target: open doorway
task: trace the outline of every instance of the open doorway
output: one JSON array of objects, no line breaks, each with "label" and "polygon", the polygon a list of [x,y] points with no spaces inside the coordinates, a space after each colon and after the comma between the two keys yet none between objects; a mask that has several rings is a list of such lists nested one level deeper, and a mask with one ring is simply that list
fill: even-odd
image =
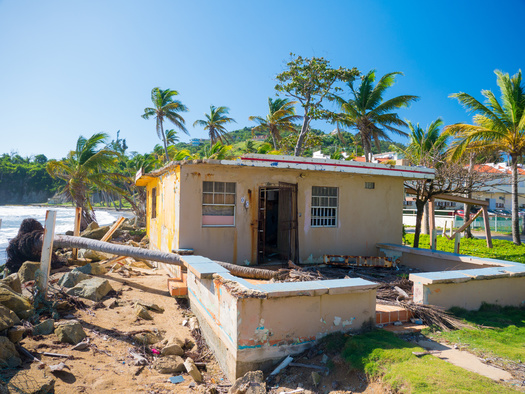
[{"label": "open doorway", "polygon": [[290,260],[298,263],[298,234],[297,211],[297,184],[292,184],[280,182],[278,186],[264,186],[259,188],[258,221],[258,243],[257,248],[258,264],[273,261],[281,261],[285,264]]}]

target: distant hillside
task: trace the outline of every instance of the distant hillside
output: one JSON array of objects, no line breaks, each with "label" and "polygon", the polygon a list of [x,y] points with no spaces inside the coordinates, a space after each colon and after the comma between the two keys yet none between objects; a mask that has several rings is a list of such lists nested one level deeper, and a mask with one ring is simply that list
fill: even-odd
[{"label": "distant hillside", "polygon": [[47,199],[53,196],[58,185],[58,182],[52,179],[46,171],[46,166],[47,158],[43,155],[36,156],[33,160],[25,159],[17,155],[13,155],[3,154],[0,158],[0,205],[11,204],[18,204],[41,203],[47,202]]}]

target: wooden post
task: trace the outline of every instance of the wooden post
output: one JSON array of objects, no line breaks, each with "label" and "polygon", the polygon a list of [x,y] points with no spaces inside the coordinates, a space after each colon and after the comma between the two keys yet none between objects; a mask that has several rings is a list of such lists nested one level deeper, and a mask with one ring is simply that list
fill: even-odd
[{"label": "wooden post", "polygon": [[461,234],[462,233],[458,232],[455,234],[454,245],[454,253],[459,254],[460,248],[460,242]]},{"label": "wooden post", "polygon": [[487,247],[489,248],[493,248],[491,236],[490,222],[489,219],[488,209],[487,205],[482,207],[483,211],[483,214],[484,224],[486,236]]},{"label": "wooden post", "polygon": [[431,250],[436,250],[437,236],[437,231],[434,227],[431,232]]},{"label": "wooden post", "polygon": [[[82,211],[82,207],[76,207],[75,213],[74,232],[74,236],[79,236],[80,234],[80,230]],[[77,260],[78,256],[78,250],[77,248],[73,248],[72,253],[72,260]]]},{"label": "wooden post", "polygon": [[45,299],[47,293],[49,276],[50,274],[52,253],[53,247],[53,242],[55,230],[56,215],[56,211],[49,210],[46,212],[45,229],[44,227],[43,243],[41,257],[41,263],[40,265],[41,275],[39,283],[40,290],[41,290]]},{"label": "wooden post", "polygon": [[122,224],[125,220],[125,218],[124,217],[120,217],[113,225],[103,237],[101,240],[103,242],[107,242],[112,237],[115,232]]},{"label": "wooden post", "polygon": [[445,236],[446,235],[447,225],[448,221],[446,220],[445,219],[442,233],[442,236]]}]

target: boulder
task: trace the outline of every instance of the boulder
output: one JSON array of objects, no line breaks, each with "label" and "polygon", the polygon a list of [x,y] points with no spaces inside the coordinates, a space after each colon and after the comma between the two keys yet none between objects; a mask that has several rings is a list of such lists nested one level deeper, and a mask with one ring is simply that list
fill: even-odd
[{"label": "boulder", "polygon": [[113,289],[107,280],[102,278],[98,278],[94,277],[96,278],[87,279],[80,282],[76,285],[65,292],[69,295],[76,296],[83,298],[89,299],[93,301],[98,302]]},{"label": "boulder", "polygon": [[18,343],[23,337],[26,331],[26,328],[22,326],[15,326],[8,329],[7,334],[8,339],[13,343]]},{"label": "boulder", "polygon": [[20,278],[18,273],[13,273],[0,281],[0,283],[2,283],[8,286],[13,290],[18,293],[22,294],[22,290]]},{"label": "boulder", "polygon": [[66,343],[70,343],[74,345],[80,342],[87,336],[81,325],[78,321],[74,320],[69,320],[71,321],[61,322],[56,325],[55,332],[60,342]]},{"label": "boulder", "polygon": [[163,356],[171,355],[182,356],[184,353],[184,349],[183,351],[182,347],[177,344],[169,344],[162,349],[161,354]]},{"label": "boulder", "polygon": [[80,249],[78,253],[78,257],[81,259],[92,261],[96,261],[107,260],[113,257],[114,257],[114,255],[98,251],[95,251],[87,249]]},{"label": "boulder", "polygon": [[89,229],[89,227],[83,232],[81,233],[81,237],[82,237],[99,240],[102,239],[105,234],[106,234],[108,230],[109,232],[110,226],[101,226],[101,227]]},{"label": "boulder", "polygon": [[154,333],[150,332],[143,332],[133,336],[133,339],[139,343],[145,345],[152,345],[160,341],[162,338],[158,335]]},{"label": "boulder", "polygon": [[16,349],[14,345],[8,338],[4,336],[0,336],[0,367],[5,368],[15,368],[21,365],[22,362]]},{"label": "boulder", "polygon": [[149,313],[147,309],[143,306],[139,304],[136,304],[134,308],[134,312],[136,316],[142,319],[147,320],[153,320],[152,316]]},{"label": "boulder", "polygon": [[69,272],[68,272],[61,277],[58,283],[60,286],[64,287],[69,288],[73,287],[80,282],[80,281],[85,280],[90,278],[90,276],[76,269]]},{"label": "boulder", "polygon": [[49,335],[53,333],[54,329],[54,325],[55,321],[52,319],[48,319],[33,327],[33,335]]},{"label": "boulder", "polygon": [[159,373],[166,374],[171,374],[185,371],[184,360],[179,356],[168,356],[159,358],[154,362],[153,366]]},{"label": "boulder", "polygon": [[2,305],[0,305],[0,331],[10,328],[19,323],[20,323],[20,320],[16,314],[16,313]]},{"label": "boulder", "polygon": [[32,363],[29,369],[24,369],[20,371],[10,379],[9,383],[10,393],[19,393],[23,391],[13,389],[14,388],[22,388],[24,393],[37,394],[55,393],[55,380],[49,368],[39,369],[43,366],[38,363]]},{"label": "boulder", "polygon": [[81,267],[77,267],[70,272],[78,272],[83,273],[89,275],[102,275],[106,273],[107,273],[107,269],[103,266],[97,263],[90,263]]},{"label": "boulder", "polygon": [[31,309],[31,305],[29,301],[24,297],[20,294],[15,292],[8,286],[4,284],[0,284],[0,304],[13,311],[18,314],[20,312]]},{"label": "boulder", "polygon": [[228,394],[267,394],[266,385],[264,380],[264,376],[262,371],[249,371],[242,377],[236,380],[232,387],[229,389]]},{"label": "boulder", "polygon": [[21,283],[24,283],[31,280],[35,280],[37,271],[38,270],[40,269],[40,262],[35,262],[27,261],[22,264],[22,265],[18,271],[19,278]]}]

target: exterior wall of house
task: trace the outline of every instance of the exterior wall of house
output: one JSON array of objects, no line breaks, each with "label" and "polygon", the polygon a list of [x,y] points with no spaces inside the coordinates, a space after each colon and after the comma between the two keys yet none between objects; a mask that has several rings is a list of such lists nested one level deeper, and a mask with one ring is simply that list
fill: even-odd
[{"label": "exterior wall of house", "polygon": [[[179,248],[193,248],[196,254],[208,257],[212,259],[242,264],[255,264],[257,255],[257,216],[258,192],[259,186],[278,186],[279,182],[298,183],[298,212],[300,257],[303,262],[322,258],[323,254],[369,255],[375,254],[375,244],[381,242],[400,243],[402,238],[402,212],[399,208],[403,200],[403,182],[401,178],[384,176],[374,176],[290,169],[216,165],[188,164],[180,167],[180,214],[178,221],[180,230],[172,229],[165,233],[169,236],[177,235]],[[236,182],[235,227],[206,227],[202,225],[202,197],[204,181]],[[311,227],[311,210],[312,186],[339,187],[337,227]],[[365,182],[375,182],[375,189],[365,189]],[[166,222],[174,219],[165,210]],[[152,230],[159,232],[161,227]],[[175,224],[163,224],[172,227]]]}]

